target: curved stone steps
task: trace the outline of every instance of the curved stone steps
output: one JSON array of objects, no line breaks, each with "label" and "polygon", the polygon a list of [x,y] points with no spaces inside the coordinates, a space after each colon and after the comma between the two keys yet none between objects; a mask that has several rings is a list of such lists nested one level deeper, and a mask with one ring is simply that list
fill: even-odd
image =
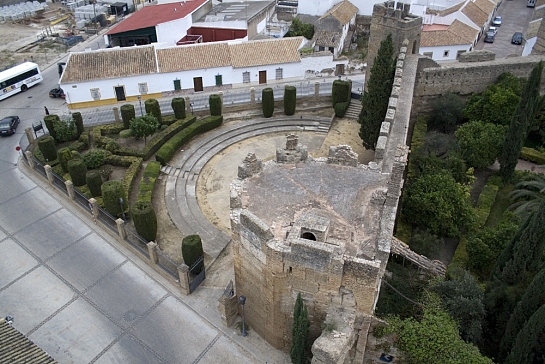
[{"label": "curved stone steps", "polygon": [[203,250],[213,258],[217,257],[230,240],[230,236],[212,224],[201,211],[196,198],[196,183],[201,170],[212,157],[233,144],[252,137],[275,132],[312,131],[319,133],[327,133],[331,122],[331,118],[309,117],[297,118],[279,117],[281,118],[257,119],[242,124],[224,125],[207,133],[206,137],[192,145],[190,149],[183,152],[182,157],[174,166],[163,167],[163,171],[169,174],[166,186],[165,197],[166,204],[171,218],[184,235],[199,234],[203,242]]}]

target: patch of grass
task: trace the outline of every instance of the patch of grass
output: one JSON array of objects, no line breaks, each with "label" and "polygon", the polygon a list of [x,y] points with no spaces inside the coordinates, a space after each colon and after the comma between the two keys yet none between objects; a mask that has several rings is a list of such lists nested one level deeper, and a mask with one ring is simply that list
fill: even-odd
[{"label": "patch of grass", "polygon": [[504,213],[509,207],[512,203],[510,198],[508,197],[510,192],[515,188],[513,184],[501,186],[498,190],[495,200],[490,210],[490,213],[486,221],[485,226],[492,227],[496,226],[502,219]]},{"label": "patch of grass", "polygon": [[447,269],[449,270],[458,269],[467,270],[469,266],[469,260],[466,248],[467,246],[467,238],[464,236],[462,236],[459,241],[457,248],[453,257]]}]

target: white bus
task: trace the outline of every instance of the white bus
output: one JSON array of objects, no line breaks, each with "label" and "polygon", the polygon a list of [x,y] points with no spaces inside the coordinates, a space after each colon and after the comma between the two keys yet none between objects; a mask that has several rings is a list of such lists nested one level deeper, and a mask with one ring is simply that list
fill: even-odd
[{"label": "white bus", "polygon": [[0,72],[0,101],[19,92],[24,92],[30,87],[42,81],[43,79],[38,65],[31,62],[26,62]]}]

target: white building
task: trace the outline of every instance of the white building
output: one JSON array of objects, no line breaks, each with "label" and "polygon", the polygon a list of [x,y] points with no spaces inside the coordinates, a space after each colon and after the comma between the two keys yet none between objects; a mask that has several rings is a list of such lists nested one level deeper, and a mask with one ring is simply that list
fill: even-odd
[{"label": "white building", "polygon": [[346,37],[350,26],[355,24],[355,20],[358,9],[357,7],[347,0],[344,0],[334,6],[318,19],[314,47],[315,51],[330,50],[336,58],[341,54]]}]

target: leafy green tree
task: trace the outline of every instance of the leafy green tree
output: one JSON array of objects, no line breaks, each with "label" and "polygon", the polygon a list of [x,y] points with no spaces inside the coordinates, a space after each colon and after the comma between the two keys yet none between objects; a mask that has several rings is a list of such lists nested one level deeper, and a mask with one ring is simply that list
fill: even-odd
[{"label": "leafy green tree", "polygon": [[463,118],[464,102],[460,97],[460,96],[450,92],[434,100],[431,105],[432,109],[428,117],[427,125],[428,127],[428,131],[438,131],[442,133],[451,133],[455,131],[456,126],[462,122]]},{"label": "leafy green tree", "polygon": [[374,61],[367,83],[367,88],[362,97],[362,109],[358,121],[361,125],[359,135],[363,142],[363,146],[367,149],[375,149],[380,130],[381,125],[385,118],[395,73],[395,67],[394,48],[391,34],[389,34],[386,39],[381,42],[380,47]]},{"label": "leafy green tree", "polygon": [[530,318],[525,324],[518,334],[513,345],[511,350],[504,363],[507,364],[519,364],[523,363],[528,364],[539,363],[543,363],[544,350],[542,341],[545,334],[545,305],[542,305]]},{"label": "leafy green tree", "polygon": [[53,120],[53,126],[55,130],[55,135],[54,137],[57,142],[64,142],[73,140],[78,137],[77,132],[76,123],[74,119],[70,116],[66,116],[61,119],[58,118]]},{"label": "leafy green tree", "polygon": [[527,218],[529,214],[535,211],[539,205],[545,198],[545,176],[541,174],[532,174],[526,179],[516,184],[514,190],[508,195],[514,203],[509,207],[517,214],[523,218]]},{"label": "leafy green tree", "polygon": [[419,320],[412,317],[402,320],[395,318],[387,320],[391,325],[388,329],[396,334],[397,339],[396,346],[405,353],[405,363],[412,364],[431,363],[454,364],[493,364],[492,360],[480,354],[478,348],[462,340],[458,331],[458,325],[450,315],[441,308],[439,298],[429,295],[428,302],[424,303],[423,312]]},{"label": "leafy green tree", "polygon": [[156,132],[159,124],[156,118],[150,114],[145,115],[140,117],[135,117],[130,123],[130,130],[132,131],[132,135],[137,139],[144,138],[144,142],[146,143],[146,138]]},{"label": "leafy green tree", "polygon": [[514,171],[518,161],[518,158],[529,131],[530,126],[534,119],[537,111],[541,109],[542,103],[542,99],[540,96],[541,78],[543,69],[543,63],[539,62],[532,71],[527,83],[521,96],[520,101],[514,113],[509,126],[503,146],[500,158],[500,174],[504,182],[508,182],[512,179]]},{"label": "leafy green tree", "polygon": [[292,20],[289,31],[286,35],[286,37],[291,37],[302,36],[308,39],[312,39],[314,35],[314,27],[312,24],[303,22],[297,17]]},{"label": "leafy green tree", "polygon": [[412,251],[425,256],[431,259],[439,259],[442,248],[444,244],[442,239],[426,230],[415,229],[411,235],[408,243]]},{"label": "leafy green tree", "polygon": [[463,158],[469,166],[481,169],[488,167],[495,162],[496,158],[500,155],[506,129],[503,125],[497,125],[480,121],[471,121],[461,126],[456,130],[455,135],[458,141]]},{"label": "leafy green tree", "polygon": [[494,84],[489,86],[481,95],[473,95],[470,97],[464,110],[464,116],[471,121],[482,121],[486,123],[492,123],[500,125],[508,125],[511,118],[520,100],[520,96],[510,89],[504,88]]},{"label": "leafy green tree", "polygon": [[460,235],[460,231],[471,227],[474,220],[474,212],[472,208],[469,193],[469,187],[456,182],[452,176],[446,173],[440,173],[438,174],[424,175],[411,183],[408,187],[404,196],[402,208],[405,216],[410,216],[412,224],[422,228],[428,229],[432,233],[438,235],[456,237]]},{"label": "leafy green tree", "polygon": [[539,307],[545,304],[545,268],[543,268],[534,278],[526,290],[520,301],[518,303],[510,317],[503,336],[500,347],[504,357],[509,351],[510,351],[517,335],[531,316],[536,312]]},{"label": "leafy green tree", "polygon": [[308,337],[309,323],[308,314],[306,306],[304,303],[300,293],[298,293],[294,308],[294,316],[292,330],[292,344],[290,352],[290,356],[293,364],[301,364],[305,362]]},{"label": "leafy green tree", "polygon": [[484,291],[470,273],[464,270],[460,272],[450,272],[448,279],[437,282],[430,288],[441,297],[443,308],[458,322],[461,337],[467,342],[476,344],[481,340],[482,330],[482,324],[484,320],[485,313],[483,300],[484,296]]}]

